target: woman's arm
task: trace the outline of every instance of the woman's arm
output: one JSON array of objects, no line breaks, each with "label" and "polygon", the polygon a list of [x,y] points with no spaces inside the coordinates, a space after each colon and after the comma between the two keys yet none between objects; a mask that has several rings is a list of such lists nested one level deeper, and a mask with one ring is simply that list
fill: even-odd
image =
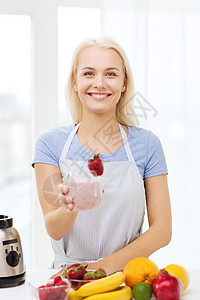
[{"label": "woman's arm", "polygon": [[128,245],[122,249],[105,258],[98,262],[89,264],[88,267],[90,269],[95,269],[101,267],[105,269],[108,274],[110,274],[119,270],[123,270],[126,264],[131,260],[137,257],[148,257],[157,250],[162,247],[166,245],[170,242],[171,238],[172,231],[171,210],[167,179],[167,175],[160,175],[145,179],[145,184],[147,207],[148,219],[149,225],[149,229],[145,232],[139,237]]},{"label": "woman's arm", "polygon": [[44,217],[45,225],[47,231],[50,237],[56,240],[60,239],[71,230],[77,216],[77,212],[68,210],[69,207],[66,202],[66,207],[60,207],[59,200],[60,198],[65,204],[68,191],[64,189],[64,185],[62,184],[61,173],[59,168],[48,164],[39,163],[35,163],[35,171],[36,179],[38,194],[40,202]]}]

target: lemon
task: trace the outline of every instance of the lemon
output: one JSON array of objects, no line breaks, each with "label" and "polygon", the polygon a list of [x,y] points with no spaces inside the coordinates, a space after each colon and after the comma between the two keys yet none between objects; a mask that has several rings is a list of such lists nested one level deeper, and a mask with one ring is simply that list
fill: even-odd
[{"label": "lemon", "polygon": [[184,287],[184,291],[186,290],[189,284],[190,280],[189,274],[188,274],[187,270],[183,267],[179,265],[175,264],[170,264],[168,265],[164,268],[170,275],[172,275],[178,277],[182,282]]}]

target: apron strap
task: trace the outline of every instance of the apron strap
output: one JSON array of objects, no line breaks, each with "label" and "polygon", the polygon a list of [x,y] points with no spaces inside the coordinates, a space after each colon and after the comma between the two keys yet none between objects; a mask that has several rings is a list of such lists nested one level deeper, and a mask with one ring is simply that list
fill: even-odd
[{"label": "apron strap", "polygon": [[[70,134],[65,145],[63,149],[60,157],[60,161],[63,160],[65,160],[66,155],[68,151],[74,136],[76,133],[80,125],[80,123],[78,123],[74,128]],[[129,161],[134,161],[134,160],[129,144],[127,136],[123,128],[120,123],[118,123],[119,127],[122,137],[126,153]]]},{"label": "apron strap", "polygon": [[122,124],[118,123],[122,137],[126,153],[129,161],[134,161],[134,160],[130,147],[128,140],[128,138],[125,131],[121,125]]},{"label": "apron strap", "polygon": [[60,159],[59,161],[64,160],[65,160],[66,155],[68,151],[74,136],[76,133],[80,125],[80,123],[78,123],[74,128],[70,134],[67,140],[67,142],[66,142],[61,154]]}]

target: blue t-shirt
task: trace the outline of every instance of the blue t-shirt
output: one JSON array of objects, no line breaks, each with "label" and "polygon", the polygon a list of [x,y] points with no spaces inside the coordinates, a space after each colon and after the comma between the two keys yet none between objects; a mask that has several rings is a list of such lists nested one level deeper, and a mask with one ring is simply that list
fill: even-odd
[{"label": "blue t-shirt", "polygon": [[[165,157],[161,143],[158,137],[150,131],[145,129],[130,126],[129,128],[128,140],[134,159],[143,179],[154,176],[168,173]],[[59,160],[64,146],[68,137],[75,125],[65,127],[56,127],[40,136],[36,143],[34,160],[32,165],[34,168],[34,163],[45,163],[59,167]],[[95,153],[95,149],[91,149],[90,144],[81,145],[81,144],[76,134],[73,139],[66,157],[66,159],[69,159],[85,161],[90,159]],[[103,162],[120,161],[124,161],[128,159],[126,153],[124,145],[123,145],[112,153],[99,155]],[[117,143],[113,134],[113,143]],[[105,138],[110,138],[109,136],[105,137]],[[104,145],[106,146],[106,139]]]}]

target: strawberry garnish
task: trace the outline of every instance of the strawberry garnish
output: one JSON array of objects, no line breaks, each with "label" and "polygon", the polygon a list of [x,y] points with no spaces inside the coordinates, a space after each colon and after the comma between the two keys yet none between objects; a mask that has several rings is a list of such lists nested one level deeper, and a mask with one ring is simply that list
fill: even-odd
[{"label": "strawberry garnish", "polygon": [[88,165],[89,169],[94,176],[101,176],[103,174],[103,170],[104,170],[102,161],[100,157],[99,158],[99,154],[96,154],[95,156],[88,161]]}]

